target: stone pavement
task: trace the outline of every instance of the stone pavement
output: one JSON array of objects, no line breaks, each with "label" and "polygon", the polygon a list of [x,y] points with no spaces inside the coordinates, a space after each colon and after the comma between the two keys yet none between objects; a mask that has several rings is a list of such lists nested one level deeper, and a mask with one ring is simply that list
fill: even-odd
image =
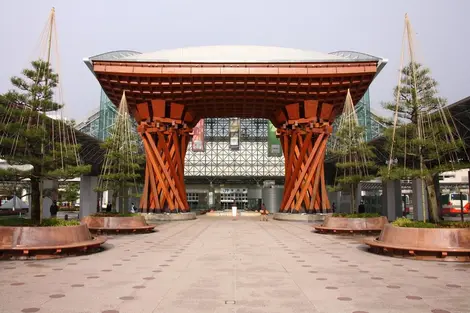
[{"label": "stone pavement", "polygon": [[384,312],[455,313],[470,312],[470,264],[424,262],[384,257],[368,253],[357,237],[352,239],[312,233],[311,224],[273,221],[261,222],[256,218],[234,220],[224,217],[200,217],[196,220],[158,225],[158,232],[140,235],[116,236],[109,240],[106,251],[88,256],[53,260],[0,262],[0,313],[28,312],[89,313],[211,312],[216,313],[236,312],[241,313],[275,312],[374,313]]}]

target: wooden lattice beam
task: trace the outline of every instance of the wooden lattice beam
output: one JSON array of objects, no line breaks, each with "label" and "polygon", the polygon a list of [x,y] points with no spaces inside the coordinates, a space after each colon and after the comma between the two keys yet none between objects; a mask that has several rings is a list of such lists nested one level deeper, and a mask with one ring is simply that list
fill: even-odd
[{"label": "wooden lattice beam", "polygon": [[333,129],[328,121],[319,123],[307,122],[305,118],[297,121],[289,125],[284,124],[278,131],[285,158],[285,188],[280,210],[282,212],[326,212],[330,210],[330,204],[328,197],[324,175],[324,160],[327,140]]},{"label": "wooden lattice beam", "polygon": [[189,206],[187,201],[183,175],[184,159],[187,144],[190,130],[189,128],[181,128],[182,125],[162,123],[158,123],[158,126],[150,122],[141,122],[138,130],[142,139],[147,159],[147,163],[144,186],[144,189],[140,203],[143,212],[160,212],[164,211],[175,212],[184,212],[189,211]]},{"label": "wooden lattice beam", "polygon": [[140,206],[143,212],[184,212],[189,211],[184,181],[184,160],[191,130],[187,123],[193,124],[194,120],[186,117],[183,123],[183,116],[195,116],[191,111],[185,111],[185,106],[175,103],[170,103],[157,99],[137,104],[133,115],[139,123],[138,130],[144,146],[147,161],[144,185]]}]

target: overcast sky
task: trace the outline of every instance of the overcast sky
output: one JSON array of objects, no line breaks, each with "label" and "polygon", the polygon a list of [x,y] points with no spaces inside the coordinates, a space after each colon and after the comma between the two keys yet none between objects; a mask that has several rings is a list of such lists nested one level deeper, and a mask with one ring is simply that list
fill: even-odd
[{"label": "overcast sky", "polygon": [[380,101],[392,100],[392,88],[397,83],[404,15],[408,11],[415,32],[419,51],[418,60],[431,68],[434,78],[438,80],[440,94],[451,103],[470,95],[470,24],[467,19],[470,11],[470,0],[437,1],[433,0],[320,0],[273,0],[269,1],[245,0],[228,1],[218,0],[152,0],[75,1],[19,0],[10,1],[0,0],[0,38],[1,48],[0,93],[10,89],[10,77],[17,74],[39,53],[36,47],[51,7],[55,6],[61,63],[60,74],[62,78],[66,116],[81,121],[99,106],[100,89],[99,84],[83,62],[83,58],[113,50],[129,49],[144,52],[189,46],[212,45],[261,45],[286,47],[328,52],[339,50],[353,50],[387,58],[390,62],[371,86],[372,109],[380,113]]}]

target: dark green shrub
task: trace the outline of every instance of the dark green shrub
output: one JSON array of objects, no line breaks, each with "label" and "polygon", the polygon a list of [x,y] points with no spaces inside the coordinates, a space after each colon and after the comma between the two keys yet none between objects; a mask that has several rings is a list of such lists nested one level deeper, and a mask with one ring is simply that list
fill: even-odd
[{"label": "dark green shrub", "polygon": [[41,223],[41,226],[46,227],[65,226],[73,226],[80,225],[80,222],[77,220],[65,220],[52,218],[50,219],[43,219]]},{"label": "dark green shrub", "polygon": [[12,226],[10,227],[18,226],[38,226],[45,227],[68,226],[73,226],[80,225],[80,222],[77,220],[65,220],[52,218],[50,219],[43,219],[40,225],[36,225],[31,219],[27,219],[16,217],[12,218],[0,219],[0,226]]},{"label": "dark green shrub", "polygon": [[128,217],[139,216],[139,214],[137,213],[126,213],[108,212],[99,212],[91,215],[91,216],[96,217]]},{"label": "dark green shrub", "polygon": [[80,208],[78,207],[59,207],[59,211],[66,212],[76,212],[80,211]]},{"label": "dark green shrub", "polygon": [[335,217],[354,218],[369,218],[380,217],[381,215],[377,213],[351,213],[353,214],[345,213],[335,213],[331,216]]},{"label": "dark green shrub", "polygon": [[395,226],[401,227],[424,228],[470,228],[470,222],[460,222],[444,221],[437,224],[433,223],[426,222],[420,221],[415,221],[405,218],[399,218],[393,222],[391,223]]}]

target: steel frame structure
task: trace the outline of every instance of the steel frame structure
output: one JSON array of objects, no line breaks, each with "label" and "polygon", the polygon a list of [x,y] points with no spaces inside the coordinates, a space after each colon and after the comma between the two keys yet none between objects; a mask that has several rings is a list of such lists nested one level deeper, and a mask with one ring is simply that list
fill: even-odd
[{"label": "steel frame structure", "polygon": [[188,149],[185,162],[185,176],[188,177],[200,176],[207,177],[209,182],[217,177],[253,177],[255,181],[271,177],[280,177],[284,176],[284,157],[275,157],[268,156],[268,144],[267,140],[268,128],[268,120],[251,118],[245,119],[241,119],[240,136],[240,147],[236,151],[229,148],[229,118],[210,118],[205,120],[205,150],[200,152],[194,152],[190,149]]},{"label": "steel frame structure", "polygon": [[85,120],[86,121],[81,122],[76,125],[76,129],[84,133],[96,138],[101,138],[99,137],[100,129],[100,124],[99,122],[102,115],[99,109],[95,111]]}]

